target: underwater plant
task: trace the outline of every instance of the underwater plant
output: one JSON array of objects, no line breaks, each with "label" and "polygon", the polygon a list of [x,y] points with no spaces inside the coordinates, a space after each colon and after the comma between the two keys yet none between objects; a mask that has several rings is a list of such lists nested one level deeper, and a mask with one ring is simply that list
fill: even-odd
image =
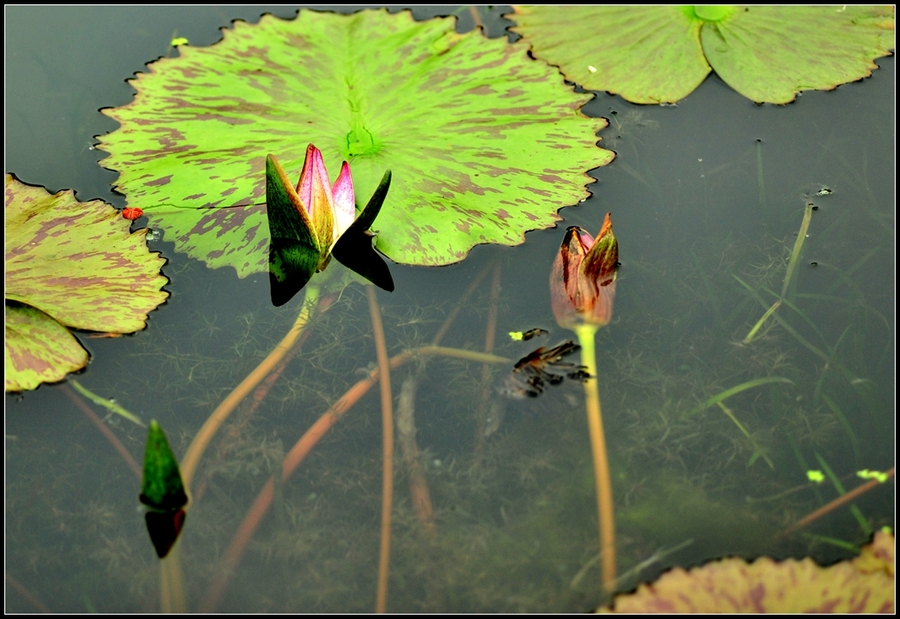
[{"label": "underwater plant", "polygon": [[[772,496],[799,482],[784,469],[789,453],[775,450],[780,430],[810,412],[811,433],[834,427],[834,416],[817,403],[792,342],[777,325],[747,347],[733,346],[776,298],[742,273],[767,303],[760,310],[731,283],[730,271],[755,259],[760,233],[754,222],[722,232],[711,227],[735,189],[751,209],[756,187],[740,187],[740,174],[713,175],[719,162],[708,152],[740,134],[714,129],[715,145],[695,126],[676,153],[649,136],[639,155],[665,154],[667,170],[697,147],[713,184],[704,202],[695,182],[676,186],[669,175],[619,153],[619,162],[661,188],[659,199],[644,200],[635,183],[615,185],[622,166],[602,170],[603,194],[565,215],[572,223],[597,230],[608,199],[624,217],[633,255],[618,279],[617,328],[605,335],[597,374],[612,385],[605,423],[616,493],[618,584],[688,536],[699,538],[688,554],[659,562],[659,569],[728,554],[735,535],[753,538],[740,552],[778,555],[759,542],[760,530],[777,531],[816,506],[803,493],[768,503],[746,503],[744,494]],[[365,306],[368,290],[344,287],[350,271],[334,264],[305,287],[314,303],[292,349],[266,371],[207,452],[193,478],[191,525],[178,544],[191,611],[217,572],[232,574],[220,609],[231,611],[370,611],[375,591],[382,467],[377,398],[372,393],[347,415],[345,392],[358,400],[381,376]],[[471,456],[472,416],[480,394],[495,395],[495,367],[481,375],[483,360],[428,363],[418,396],[418,437],[433,502],[436,536],[427,538],[402,486],[394,497],[390,610],[412,612],[579,612],[598,605],[605,595],[591,577],[599,561],[592,503],[595,497],[582,420],[569,414],[581,404],[563,385],[540,399],[519,400],[476,458]],[[66,390],[53,388],[26,396],[30,409],[8,396],[9,409],[29,413],[40,425],[32,435],[19,414],[7,440],[10,467],[23,470],[10,493],[9,571],[56,611],[149,612],[159,608],[159,565],[135,507],[135,483],[121,484],[124,467],[92,449],[94,436],[46,415],[67,410],[44,404]],[[145,334],[95,343],[127,352],[120,367],[96,364],[85,378],[94,389],[165,423],[175,453],[182,454],[204,418],[279,340],[295,316],[269,308],[264,275],[239,281],[178,254],[168,269],[175,300]],[[487,257],[497,262],[497,285],[466,305],[447,345],[481,351],[482,323],[499,313],[500,330],[553,325],[536,273],[544,273],[556,233],[540,232],[519,249],[482,247],[461,266],[433,271],[392,266],[401,293],[382,296],[391,377],[401,362],[421,374],[430,353],[420,349]],[[260,486],[270,491],[271,509],[236,570],[222,550]],[[336,105],[306,125],[290,126],[292,159],[279,143],[254,152],[275,152],[290,176],[300,170],[308,129],[339,122]],[[848,350],[862,350],[878,368],[862,328],[834,343],[829,315],[801,305],[860,378],[881,380],[847,360]],[[816,119],[815,130],[838,138],[837,148],[821,148],[821,159],[841,155],[850,171],[864,167],[845,126],[827,114]],[[685,419],[684,412],[724,388],[776,373],[795,382],[748,390],[711,404],[714,412]],[[854,277],[855,259],[840,251],[831,260],[842,267],[834,284],[866,286],[874,264],[891,258],[873,242],[860,253],[878,252]],[[879,441],[866,435],[874,411],[852,408],[828,377],[830,399],[857,429],[862,449],[879,451]],[[327,422],[335,428],[289,480],[284,471],[299,458],[289,445],[312,423],[318,429]],[[780,132],[779,122],[794,123],[797,109],[756,108],[744,100],[752,132]],[[840,196],[842,217],[837,247],[859,242],[857,196],[851,191]],[[235,100],[224,89],[202,116],[223,139],[245,127],[221,121]],[[681,110],[644,108],[650,119],[659,113],[708,126],[713,115],[734,123],[733,106],[710,105],[698,119]],[[808,99],[835,101],[835,113],[848,114],[845,101],[891,77],[883,70],[872,81]],[[262,194],[253,197],[259,217],[232,232],[253,235],[263,261],[268,238]],[[343,158],[356,171],[371,155],[346,156],[311,134],[333,174]],[[168,13],[164,32],[148,28],[157,45],[137,59],[112,75],[128,75],[169,42],[172,24]],[[136,455],[146,435],[110,414],[105,421]],[[815,224],[809,246],[820,266],[801,277],[805,285],[826,274],[822,231]],[[628,512],[645,504],[657,506],[660,524],[655,535]],[[606,103],[622,112],[635,107],[601,93],[585,113],[606,114]],[[782,541],[796,553],[822,554],[803,533]],[[845,509],[822,521],[817,532],[847,538],[840,525]],[[840,462],[833,442],[815,442],[841,476],[853,471]],[[174,101],[199,87],[187,66],[184,80],[167,94]],[[798,149],[806,174],[821,175],[833,169]],[[751,452],[771,455],[779,473],[747,463]],[[806,180],[781,163],[774,139],[771,165],[784,169],[788,185]],[[690,103],[711,102],[710,92],[740,98],[711,82]],[[718,409],[726,403],[749,432],[744,439]],[[848,310],[857,298],[837,289],[826,302]],[[671,471],[671,497],[660,502],[659,471]],[[221,218],[254,210],[239,203],[206,214]],[[893,506],[859,506],[875,519],[889,518]],[[176,24],[195,41],[212,42],[219,22],[209,19],[210,39]],[[164,209],[176,216],[186,210],[163,204],[148,211],[153,226]],[[645,256],[669,244],[679,248],[655,263]],[[368,191],[393,161],[374,163]],[[217,251],[231,251],[234,238],[223,228]],[[376,223],[397,207],[394,186]],[[769,178],[770,198],[794,191]],[[457,47],[425,60],[440,69]],[[462,78],[478,97],[484,88],[471,74]],[[89,518],[90,534],[63,533]],[[630,417],[641,428],[623,437],[623,421]],[[264,181],[264,159],[254,161],[256,183]],[[880,210],[880,225],[890,232],[891,210]],[[785,304],[770,320],[796,318]],[[695,532],[719,519],[704,542]],[[798,146],[821,143],[787,132]],[[466,191],[445,198],[454,204],[473,197]],[[499,281],[501,259],[516,261]],[[808,436],[797,434],[799,452],[810,448]],[[847,180],[838,176],[826,180],[846,191]],[[405,93],[406,106],[416,107],[419,94]],[[891,159],[870,147],[871,162]],[[187,182],[171,195],[181,198],[192,189]],[[669,538],[678,519],[685,537]],[[72,436],[60,445],[52,436],[61,431]],[[410,474],[399,468],[393,473],[401,483]],[[487,188],[485,198],[510,199]],[[708,310],[717,292],[719,316]],[[448,225],[434,239],[457,233]],[[498,355],[521,356],[500,345]],[[277,143],[285,132],[260,138]],[[424,148],[443,146],[439,135]],[[203,174],[218,174],[211,160]],[[691,502],[689,491],[709,499]],[[97,170],[104,186],[111,173]],[[887,466],[874,456],[867,466]],[[795,123],[812,136],[810,123]],[[209,219],[195,229],[202,237]],[[441,290],[429,301],[431,285]]]}]

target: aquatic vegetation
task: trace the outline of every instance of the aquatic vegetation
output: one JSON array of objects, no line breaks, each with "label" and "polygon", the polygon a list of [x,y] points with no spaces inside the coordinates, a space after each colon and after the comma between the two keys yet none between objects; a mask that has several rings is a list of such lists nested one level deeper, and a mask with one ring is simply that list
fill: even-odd
[{"label": "aquatic vegetation", "polygon": [[675,568],[654,583],[640,586],[635,593],[617,595],[611,608],[601,608],[599,612],[638,613],[665,612],[718,613],[752,612],[757,613],[848,613],[853,612],[894,613],[894,537],[892,533],[878,532],[870,544],[863,547],[859,557],[827,567],[818,566],[811,559],[775,561],[765,556],[750,563],[738,558],[725,559],[687,570]]},{"label": "aquatic vegetation", "polygon": [[607,325],[612,318],[616,273],[618,265],[618,243],[613,233],[610,215],[608,212],[596,239],[579,227],[570,227],[555,259],[550,278],[550,286],[553,312],[559,325],[575,331],[582,349],[582,363],[588,376],[584,383],[589,432],[593,458],[599,526],[601,571],[603,587],[608,591],[614,590],[616,581],[616,556],[614,516],[610,476],[597,382],[599,378],[595,350],[595,335],[598,329]]},{"label": "aquatic vegetation", "polygon": [[128,333],[143,329],[148,314],[169,296],[162,288],[168,280],[159,273],[165,259],[147,249],[145,241],[146,230],[130,233],[113,206],[97,201],[79,203],[71,190],[51,195],[44,188],[27,185],[8,173],[5,178],[6,284],[6,391],[34,390],[40,383],[60,381],[67,373],[85,367],[88,354],[66,327],[116,334]]},{"label": "aquatic vegetation", "polygon": [[774,6],[650,6],[565,7],[517,6],[509,17],[517,22],[514,30],[530,44],[535,55],[559,66],[569,79],[591,90],[608,91],[638,104],[675,103],[694,91],[712,70],[736,91],[758,103],[790,103],[802,90],[829,89],[869,76],[877,66],[872,59],[890,54],[894,44],[894,9],[890,6],[796,7]]},{"label": "aquatic vegetation", "polygon": [[[893,409],[891,247],[893,209],[880,175],[893,168],[883,148],[891,136],[873,129],[868,96],[891,75],[886,70],[864,84],[809,98],[830,108],[807,121],[790,109],[720,106],[718,95],[736,96],[714,82],[690,99],[703,110],[642,108],[645,126],[660,125],[634,138],[622,125],[634,107],[600,93],[586,114],[618,108],[623,147],[618,164],[602,170],[603,193],[565,216],[586,230],[599,229],[608,204],[616,204],[620,240],[630,248],[618,270],[615,327],[597,334],[597,375],[609,388],[604,427],[616,514],[617,592],[675,565],[689,566],[732,551],[749,556],[814,555],[819,562],[844,558],[859,544],[862,528],[846,504],[853,501],[873,529],[893,520],[892,484],[856,478],[863,465],[891,477]],[[506,361],[489,367],[472,352],[487,350],[494,335],[544,326],[550,345],[567,337],[554,329],[548,288],[539,284],[564,233],[560,230],[532,234],[523,248],[478,247],[468,261],[446,269],[391,268],[402,292],[378,297],[392,379],[417,376],[415,432],[432,509],[433,532],[417,511],[410,467],[395,467],[391,517],[390,612],[579,612],[609,601],[598,582],[595,479],[576,380],[507,404],[503,424],[486,439],[480,421],[496,400],[496,384],[533,345],[498,338],[493,352]],[[177,543],[187,610],[194,610],[221,573],[232,575],[219,608],[229,612],[369,612],[376,596],[384,458],[375,385],[380,372],[363,288],[346,286],[349,271],[333,266],[309,282],[319,289],[315,308],[292,346],[222,424],[191,482],[191,523]],[[65,388],[7,397],[8,563],[11,611],[148,612],[159,611],[160,567],[134,503],[138,488],[130,469],[73,407]],[[88,342],[100,353],[83,381],[103,400],[164,423],[174,454],[184,454],[208,414],[278,344],[297,316],[271,309],[264,275],[239,280],[180,255],[169,271],[175,301],[137,337]],[[834,195],[812,198],[818,206],[787,299],[748,345],[741,340],[779,295],[800,218],[795,199],[805,182],[826,179]],[[270,490],[270,507],[236,564],[226,550],[254,496]],[[871,488],[837,504],[834,480],[814,485],[805,478],[819,453],[850,496],[860,484]],[[147,434],[112,413],[103,421],[129,451],[139,455]],[[307,428],[319,428],[330,423],[313,450],[299,458],[292,445]],[[299,169],[306,141],[295,134],[288,171]],[[831,108],[861,123],[857,133],[831,116]],[[757,195],[768,192],[768,218],[756,212]],[[765,166],[759,166],[757,136],[767,137]],[[335,166],[345,157],[325,149],[323,161]],[[102,416],[109,407],[77,397]],[[163,48],[172,33],[150,30]],[[371,188],[387,165],[375,164]],[[458,314],[455,326],[444,328],[443,318]],[[827,357],[815,353],[774,317]],[[431,57],[436,66],[455,51]]]},{"label": "aquatic vegetation", "polygon": [[144,514],[148,530],[158,556],[162,559],[166,556],[178,537],[185,522],[185,512],[183,508],[187,505],[188,499],[176,458],[170,447],[165,434],[155,420],[151,420],[148,430],[148,435],[144,461],[140,501],[150,509]]},{"label": "aquatic vegetation", "polygon": [[415,22],[408,11],[367,10],[345,15],[303,10],[294,21],[266,15],[255,25],[238,21],[219,44],[206,48],[179,46],[179,57],[161,59],[132,83],[139,92],[131,104],[103,112],[121,123],[120,129],[102,137],[100,148],[111,154],[101,164],[120,173],[115,187],[127,197],[129,207],[139,207],[183,251],[216,267],[231,265],[242,276],[267,270],[263,199],[265,154],[275,152],[286,169],[298,168],[305,143],[318,144],[327,167],[350,161],[358,194],[371,195],[386,169],[392,169],[395,180],[378,221],[376,248],[397,263],[437,266],[461,261],[472,247],[481,243],[521,244],[525,231],[555,226],[558,210],[588,197],[586,171],[611,162],[613,153],[597,147],[597,133],[607,123],[578,111],[591,98],[564,85],[556,69],[530,59],[524,46],[485,37],[478,31],[456,33],[454,17]]},{"label": "aquatic vegetation", "polygon": [[606,326],[611,320],[616,284],[616,270],[618,263],[618,248],[608,212],[596,239],[584,230],[576,227],[570,227],[555,259],[551,276],[552,309],[559,325],[573,330],[580,325],[587,324],[600,328]]}]

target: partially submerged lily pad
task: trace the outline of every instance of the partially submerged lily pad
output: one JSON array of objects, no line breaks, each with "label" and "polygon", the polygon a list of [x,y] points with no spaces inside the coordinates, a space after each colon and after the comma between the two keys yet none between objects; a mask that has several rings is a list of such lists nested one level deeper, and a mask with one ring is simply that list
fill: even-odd
[{"label": "partially submerged lily pad", "polygon": [[758,103],[789,103],[802,90],[830,90],[839,85],[867,77],[877,66],[872,59],[890,54],[894,44],[894,9],[890,6],[696,6],[554,6],[516,7],[510,18],[516,21],[514,29],[531,45],[535,56],[560,67],[567,78],[591,90],[608,91],[636,103],[673,103],[687,96],[703,81],[711,69],[738,92]]},{"label": "partially submerged lily pad", "polygon": [[408,11],[367,10],[348,15],[303,11],[291,22],[266,14],[257,25],[237,21],[218,44],[205,48],[179,47],[180,57],[160,59],[132,82],[138,92],[131,104],[103,112],[121,123],[121,128],[101,138],[100,148],[111,153],[102,164],[121,173],[115,185],[132,206],[140,207],[177,247],[213,267],[232,265],[240,276],[267,270],[268,228],[264,208],[266,155],[274,153],[291,179],[299,175],[307,143],[321,148],[327,169],[337,171],[342,160],[350,161],[357,196],[371,196],[386,170],[394,172],[391,190],[376,223],[377,248],[397,263],[437,265],[460,261],[478,243],[520,244],[526,231],[554,226],[558,209],[587,198],[588,170],[610,162],[614,154],[598,147],[596,133],[606,125],[605,120],[585,117],[579,109],[591,96],[573,92],[556,69],[528,58],[526,47],[484,37],[478,30],[459,35],[453,17],[416,22]]},{"label": "partially submerged lily pad", "polygon": [[159,270],[166,260],[146,249],[145,230],[129,233],[130,222],[123,219],[115,208],[101,201],[78,202],[71,190],[51,195],[44,188],[26,185],[7,173],[5,182],[6,264],[6,300],[15,302],[7,305],[6,332],[6,391],[32,389],[41,383],[61,380],[66,373],[84,367],[88,355],[64,327],[115,333],[131,333],[144,327],[148,312],[157,307],[169,294],[161,290],[167,281]]},{"label": "partially submerged lily pad", "polygon": [[827,567],[819,566],[810,559],[777,561],[764,557],[750,563],[738,558],[723,559],[689,570],[675,568],[651,584],[641,584],[635,593],[616,595],[612,608],[603,608],[599,611],[635,614],[658,613],[894,613],[894,535],[878,531],[872,543],[863,548],[859,557]]}]

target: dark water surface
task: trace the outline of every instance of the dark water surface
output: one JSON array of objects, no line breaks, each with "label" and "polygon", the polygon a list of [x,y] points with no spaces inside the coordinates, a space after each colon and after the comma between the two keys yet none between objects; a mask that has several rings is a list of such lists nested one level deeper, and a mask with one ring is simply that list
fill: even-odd
[{"label": "dark water surface", "polygon": [[[517,248],[479,247],[460,265],[431,269],[390,265],[398,290],[380,294],[390,355],[430,341],[471,281],[489,270],[443,341],[446,346],[483,350],[495,268],[499,269],[497,353],[513,359],[572,336],[554,323],[546,281],[567,224],[598,231],[607,210],[612,213],[622,261],[613,322],[598,334],[599,379],[614,487],[622,591],[672,565],[690,566],[721,555],[812,556],[824,562],[849,557],[871,529],[894,523],[893,481],[856,501],[860,519],[844,507],[785,540],[775,541],[778,532],[837,496],[831,483],[798,489],[821,458],[849,489],[858,486],[857,469],[890,469],[894,455],[894,58],[868,79],[827,92],[807,92],[790,106],[755,106],[713,76],[677,107],[641,107],[601,93],[585,107],[585,113],[611,119],[600,144],[617,152],[614,163],[595,172],[591,200],[562,212],[566,222],[555,229],[531,233]],[[582,389],[566,382],[537,399],[507,403],[499,429],[485,440],[478,439],[479,417],[498,396],[490,385],[511,368],[493,368],[487,382],[478,363],[436,359],[393,371],[394,396],[405,378],[421,370],[415,417],[436,519],[434,536],[421,527],[411,503],[406,469],[397,463],[389,611],[585,611],[605,600],[598,587],[596,513]],[[160,610],[159,570],[138,505],[139,483],[124,461],[56,384],[6,398],[6,571],[22,588],[7,588],[6,611],[132,612]],[[282,7],[7,8],[6,169],[29,183],[123,204],[108,188],[116,174],[100,168],[93,138],[117,127],[97,109],[128,104],[134,90],[123,81],[166,51],[174,34],[198,46],[213,44],[233,18],[255,22],[265,10],[289,18],[295,11]],[[273,507],[248,547],[219,608],[229,612],[370,611],[375,607],[381,494],[381,409],[376,387],[348,412],[286,483],[277,487]],[[92,356],[78,381],[145,419],[159,419],[179,456],[210,412],[281,340],[296,317],[300,300],[272,309],[265,276],[238,280],[230,269],[211,271],[159,240],[151,245],[167,258],[169,301],[151,314],[147,330],[117,340],[80,338]],[[365,289],[352,285],[311,327],[309,338],[255,414],[239,409],[214,442],[199,470],[180,550],[188,609],[198,609],[232,536],[260,489],[300,435],[376,361]],[[740,343],[766,309],[733,277],[738,275],[771,304],[781,285],[807,197],[822,189],[805,244],[791,307],[778,310],[787,327],[777,324],[748,346]],[[752,388],[723,402],[752,437],[748,438],[718,406],[690,415],[696,405],[734,385],[773,375],[793,382]],[[135,458],[142,458],[145,431],[111,414],[105,420]],[[552,332],[537,343],[512,342],[505,334],[536,327]],[[500,36],[505,25],[499,7],[482,16],[491,36]],[[417,10],[418,19],[455,10]],[[459,28],[471,28],[469,10],[463,10]]]}]

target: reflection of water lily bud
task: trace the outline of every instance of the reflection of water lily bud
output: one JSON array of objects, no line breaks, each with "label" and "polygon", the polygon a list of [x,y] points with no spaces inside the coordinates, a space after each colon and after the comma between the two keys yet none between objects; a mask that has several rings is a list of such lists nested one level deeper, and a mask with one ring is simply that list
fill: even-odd
[{"label": "reflection of water lily bud", "polygon": [[608,212],[596,240],[582,228],[572,226],[568,229],[553,266],[550,279],[551,300],[554,314],[559,325],[569,329],[582,324],[591,324],[601,327],[607,325],[612,317],[615,288],[616,269],[618,262],[618,248]]}]

